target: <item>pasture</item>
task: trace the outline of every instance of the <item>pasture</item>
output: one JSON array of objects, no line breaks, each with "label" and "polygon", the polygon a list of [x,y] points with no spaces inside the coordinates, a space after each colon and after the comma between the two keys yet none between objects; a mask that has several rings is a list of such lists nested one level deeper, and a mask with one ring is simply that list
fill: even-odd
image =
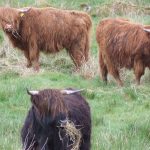
[{"label": "pasture", "polygon": [[48,88],[58,88],[62,89],[68,87],[73,87],[79,89],[86,89],[82,93],[88,101],[91,108],[92,116],[92,150],[150,150],[150,73],[148,69],[142,79],[141,85],[137,86],[134,82],[134,78],[133,71],[123,70],[121,72],[121,76],[125,84],[123,88],[118,87],[114,79],[110,75],[108,85],[105,85],[99,77],[98,56],[98,47],[95,38],[95,30],[96,26],[101,19],[107,17],[124,17],[136,22],[146,24],[150,24],[150,4],[149,0],[113,0],[59,0],[61,1],[53,0],[5,0],[7,1],[0,0],[0,5],[10,5],[15,7],[34,6],[54,6],[60,8],[83,10],[84,3],[91,6],[91,11],[90,13],[92,17],[93,25],[91,36],[91,57],[89,62],[81,68],[79,72],[74,72],[74,66],[69,56],[64,51],[55,55],[47,55],[42,54],[40,61],[41,65],[41,69],[39,73],[35,74],[33,70],[25,68],[25,58],[21,52],[12,48],[2,31],[0,31],[0,150],[21,150],[20,130],[23,124],[27,112],[31,106],[29,97],[26,92],[26,88],[32,89],[34,90]]}]

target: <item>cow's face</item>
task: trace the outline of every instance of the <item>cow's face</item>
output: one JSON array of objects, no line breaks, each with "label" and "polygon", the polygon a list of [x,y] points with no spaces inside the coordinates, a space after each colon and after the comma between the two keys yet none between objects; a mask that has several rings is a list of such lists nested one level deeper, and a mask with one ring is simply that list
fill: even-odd
[{"label": "cow's face", "polygon": [[18,9],[6,7],[0,7],[0,26],[3,30],[7,32],[11,32],[14,28],[14,30],[19,30],[19,26],[21,18],[22,18],[27,11],[29,11],[29,7],[28,9]]}]

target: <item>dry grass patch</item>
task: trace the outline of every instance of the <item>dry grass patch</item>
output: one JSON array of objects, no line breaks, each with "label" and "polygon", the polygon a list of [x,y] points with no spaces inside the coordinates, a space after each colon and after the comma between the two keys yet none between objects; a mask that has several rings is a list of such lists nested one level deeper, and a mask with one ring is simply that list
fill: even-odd
[{"label": "dry grass patch", "polygon": [[[122,15],[128,15],[130,13],[136,13],[138,15],[144,14],[145,15],[150,15],[150,6],[144,6],[138,5],[128,1],[124,1],[119,0],[115,1],[114,1],[110,3],[106,3],[100,6],[93,7],[89,5],[84,5],[87,6],[82,9],[85,10],[89,10],[87,11],[93,16],[101,16],[99,17],[103,16],[108,17],[106,16]],[[87,8],[91,8],[90,9],[90,12],[89,9],[85,9]],[[82,5],[81,3],[81,9],[82,7],[83,3]]]},{"label": "dry grass patch", "polygon": [[97,57],[91,56],[87,62],[82,65],[80,69],[76,71],[76,74],[78,74],[82,76],[83,78],[87,79],[91,79],[97,75],[98,75],[99,70],[98,59]]}]

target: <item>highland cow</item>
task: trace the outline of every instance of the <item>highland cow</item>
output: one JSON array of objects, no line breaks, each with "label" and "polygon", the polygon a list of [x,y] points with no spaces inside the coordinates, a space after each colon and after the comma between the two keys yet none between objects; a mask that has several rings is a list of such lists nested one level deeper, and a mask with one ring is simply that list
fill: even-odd
[{"label": "highland cow", "polygon": [[81,139],[76,148],[82,150],[90,150],[91,127],[91,123],[90,108],[88,104],[84,98],[83,98],[78,90],[67,89],[67,90],[50,89],[46,89],[41,91],[28,91],[28,94],[31,95],[31,100],[32,106],[29,111],[23,127],[21,133],[22,141],[24,150],[43,150],[41,149],[48,150],[69,150],[73,149],[76,144],[76,138],[72,139],[66,132],[64,127],[68,119],[70,121],[74,124],[76,130],[80,131]]},{"label": "highland cow", "polygon": [[62,49],[66,49],[73,61],[78,69],[84,62],[88,60],[89,50],[89,37],[90,31],[92,24],[90,16],[86,13],[77,11],[67,10],[62,10],[50,7],[46,8],[26,8],[20,9],[5,7],[0,7],[0,25],[5,33],[9,38],[14,47],[21,49],[24,53],[27,60],[27,67],[31,67],[32,65],[37,72],[39,69],[39,55],[40,51],[47,53],[56,53],[62,50]]},{"label": "highland cow", "polygon": [[138,24],[135,24],[125,19],[105,19],[107,20],[102,20],[98,26],[97,27],[96,37],[99,47],[99,62],[101,73],[102,79],[107,82],[107,76],[109,72],[115,79],[120,86],[124,85],[121,79],[120,80],[119,69],[122,69],[120,68],[134,69],[134,73],[136,78],[137,84],[140,84],[140,79],[141,77],[144,73],[146,67],[150,67],[150,26],[146,26]]}]

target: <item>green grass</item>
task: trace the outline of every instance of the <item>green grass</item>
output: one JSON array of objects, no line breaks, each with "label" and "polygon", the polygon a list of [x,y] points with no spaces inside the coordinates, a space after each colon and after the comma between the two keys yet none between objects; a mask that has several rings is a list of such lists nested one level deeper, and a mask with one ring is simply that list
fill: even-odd
[{"label": "green grass", "polygon": [[82,93],[87,99],[90,105],[92,114],[92,149],[95,150],[122,149],[127,150],[142,150],[140,149],[148,150],[150,145],[149,141],[150,139],[150,119],[149,115],[150,111],[150,101],[149,84],[144,83],[144,84],[136,88],[134,84],[126,86],[123,88],[119,88],[115,85],[110,84],[105,86],[101,80],[97,77],[91,80],[86,80],[82,78],[78,75],[67,73],[66,74],[58,72],[47,72],[36,74],[38,75],[22,76],[22,77],[17,74],[13,72],[5,73],[0,75],[1,84],[0,85],[0,114],[1,118],[0,131],[0,149],[4,150],[8,150],[21,149],[20,132],[21,127],[23,124],[24,119],[30,106],[30,98],[26,92],[26,88],[34,89],[55,88],[73,87],[76,88],[85,88],[86,90]]},{"label": "green grass", "polygon": [[[63,6],[66,8],[68,7],[69,8],[79,8],[80,4],[87,3],[85,4],[89,4],[93,6],[97,6],[97,4],[99,5],[105,3],[109,3],[113,1],[111,0],[91,0],[93,1],[89,0],[71,0],[73,1],[67,0],[44,0],[46,1],[42,0],[45,1],[42,3],[47,4],[58,7]],[[0,0],[0,4],[2,5],[6,5],[6,3],[7,3],[12,6],[23,6],[34,5],[38,4],[38,0],[16,0],[18,1],[14,0],[5,0],[7,1]]]},{"label": "green grass", "polygon": [[[53,57],[46,58],[42,63],[43,72],[31,75],[21,75],[16,71],[7,69],[0,74],[0,150],[20,150],[21,146],[20,131],[27,113],[31,105],[29,96],[27,95],[26,88],[38,90],[38,89],[51,88],[62,88],[72,87],[80,89],[84,88],[85,90],[82,94],[87,100],[91,108],[92,118],[92,150],[150,150],[150,116],[149,118],[150,110],[150,76],[148,71],[139,87],[132,83],[134,76],[133,78],[132,72],[124,72],[127,74],[124,88],[119,88],[112,79],[106,86],[100,79],[98,75],[89,80],[84,79],[80,74],[72,72],[73,66],[67,55],[65,55],[66,59],[63,57]],[[94,7],[113,2],[108,0],[71,0],[49,0],[48,2],[53,6],[74,9],[80,9],[80,4],[87,3]],[[92,54],[97,58],[97,46],[95,38],[95,28],[99,21],[99,20],[103,18],[103,13],[102,16],[92,17],[93,23],[91,49]],[[148,15],[143,15],[129,14],[123,17],[126,17],[137,22],[142,22],[146,24],[150,24],[150,20]],[[31,0],[24,0],[24,2],[14,0],[10,1],[12,6],[22,6],[35,5],[35,1]],[[141,0],[132,0],[133,4],[143,5],[145,4],[149,5],[149,0],[139,1]],[[3,37],[0,32],[0,41],[3,41]],[[0,5],[4,5],[4,1],[0,0]],[[117,15],[113,17],[119,16]]]}]

